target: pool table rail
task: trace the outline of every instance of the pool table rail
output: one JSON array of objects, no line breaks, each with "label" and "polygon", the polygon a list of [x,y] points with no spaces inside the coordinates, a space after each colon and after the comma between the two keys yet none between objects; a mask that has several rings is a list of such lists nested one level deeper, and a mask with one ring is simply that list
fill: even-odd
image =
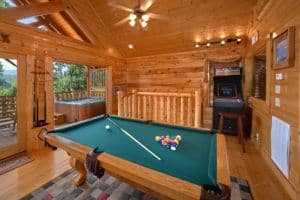
[{"label": "pool table rail", "polygon": [[[107,153],[101,153],[97,158],[100,162],[101,167],[105,168],[105,171],[121,180],[138,188],[144,191],[153,193],[155,195],[163,199],[200,199],[201,195],[202,187],[200,186],[180,179],[140,165],[134,163],[120,158]],[[44,135],[46,141],[50,144],[66,151],[70,156],[70,164],[78,173],[72,180],[77,187],[85,182],[87,173],[84,166],[87,154],[94,149],[78,143],[55,134],[56,133],[49,133]],[[224,135],[217,134],[217,182],[225,185],[230,186],[229,173],[225,139]]]}]

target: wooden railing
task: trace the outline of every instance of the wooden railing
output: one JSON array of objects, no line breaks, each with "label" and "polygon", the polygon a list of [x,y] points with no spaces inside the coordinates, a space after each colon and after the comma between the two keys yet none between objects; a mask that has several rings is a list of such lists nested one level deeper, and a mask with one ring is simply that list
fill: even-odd
[{"label": "wooden railing", "polygon": [[87,97],[88,95],[87,91],[83,91],[79,90],[81,91],[67,91],[54,93],[55,99],[56,100],[68,100],[79,99]]},{"label": "wooden railing", "polygon": [[122,91],[118,91],[118,115],[133,118],[152,120],[167,123],[177,124],[190,126],[201,127],[202,125],[202,101],[201,92],[202,91],[198,90],[192,93],[174,93],[166,92],[168,93],[158,92],[138,92],[134,90],[130,93],[126,93]]},{"label": "wooden railing", "polygon": [[104,87],[100,88],[91,88],[90,91],[90,96],[94,96],[99,97],[106,99],[106,88]]},{"label": "wooden railing", "polygon": [[14,118],[16,114],[16,97],[14,96],[1,96],[0,99],[0,118]]},{"label": "wooden railing", "polygon": [[90,90],[90,94],[87,93],[89,92],[84,90],[72,91],[67,91],[54,93],[55,100],[67,100],[80,99],[85,98],[90,96],[95,97],[107,98],[106,97],[106,89],[104,88],[99,88],[101,89]]}]

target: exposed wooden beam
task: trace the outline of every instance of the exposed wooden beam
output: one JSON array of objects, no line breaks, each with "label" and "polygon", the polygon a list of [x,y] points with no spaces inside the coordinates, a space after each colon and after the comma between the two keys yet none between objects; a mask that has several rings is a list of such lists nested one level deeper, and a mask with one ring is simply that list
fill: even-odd
[{"label": "exposed wooden beam", "polygon": [[61,14],[61,15],[70,25],[84,41],[92,43],[91,42],[91,41],[88,37],[84,32],[85,31],[82,31],[76,22],[74,22],[73,18],[72,18],[65,12],[63,11],[59,13]]},{"label": "exposed wooden beam", "polygon": [[59,32],[60,31],[56,29],[58,28],[55,28],[55,24],[54,26],[53,24],[50,20],[45,18],[45,16],[39,16],[38,18],[37,16],[38,22],[33,23],[30,25],[37,27],[41,26],[42,25],[46,26],[48,29],[59,34],[63,34]]},{"label": "exposed wooden beam", "polygon": [[29,17],[33,17],[38,16],[50,14],[56,12],[62,11],[67,9],[67,6],[60,0],[56,0],[54,1],[46,2],[33,4],[16,7],[8,8],[0,10],[0,19],[5,20],[14,20],[21,19]]},{"label": "exposed wooden beam", "polygon": [[66,10],[66,12],[68,15],[85,35],[92,44],[96,44],[97,43],[97,39],[93,33],[88,29],[86,25],[79,20],[76,13],[75,12],[71,7],[70,9]]},{"label": "exposed wooden beam", "polygon": [[100,51],[107,52],[111,55],[117,57],[122,57],[122,54],[115,47],[115,42],[110,31],[106,26],[93,7],[90,1],[82,0],[63,0],[69,8],[66,12],[73,20],[85,34],[93,44],[94,44],[98,47]]}]

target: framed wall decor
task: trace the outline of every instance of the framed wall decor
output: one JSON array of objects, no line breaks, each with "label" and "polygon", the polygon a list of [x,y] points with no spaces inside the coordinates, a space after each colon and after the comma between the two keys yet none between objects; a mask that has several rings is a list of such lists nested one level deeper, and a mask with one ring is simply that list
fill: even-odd
[{"label": "framed wall decor", "polygon": [[294,65],[294,60],[295,54],[294,56],[295,50],[295,27],[291,27],[286,30],[274,38],[273,38],[272,42],[273,48],[273,56],[272,63],[273,69],[278,69],[282,68],[291,67]]}]

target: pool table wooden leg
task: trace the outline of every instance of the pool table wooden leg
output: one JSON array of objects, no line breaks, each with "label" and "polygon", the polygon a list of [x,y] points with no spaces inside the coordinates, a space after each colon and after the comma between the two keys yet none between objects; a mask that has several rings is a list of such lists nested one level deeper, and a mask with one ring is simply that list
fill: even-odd
[{"label": "pool table wooden leg", "polygon": [[87,172],[84,165],[84,161],[83,163],[82,161],[72,157],[70,157],[70,163],[71,167],[75,169],[77,172],[77,173],[73,178],[73,183],[75,186],[79,186],[85,183],[87,176]]}]

